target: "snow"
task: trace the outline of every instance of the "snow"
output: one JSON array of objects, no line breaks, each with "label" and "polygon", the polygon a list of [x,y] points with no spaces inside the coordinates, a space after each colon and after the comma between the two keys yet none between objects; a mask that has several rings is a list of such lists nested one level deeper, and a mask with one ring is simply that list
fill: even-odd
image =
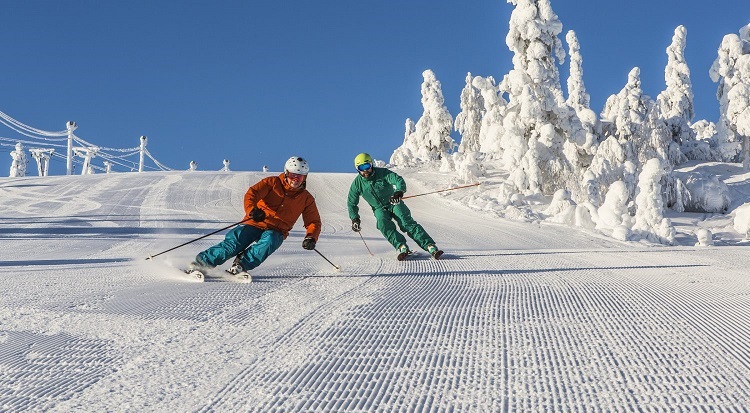
[{"label": "snow", "polygon": [[[548,0],[507,0],[514,6],[505,43],[513,53],[513,69],[502,77],[466,75],[456,121],[446,108],[440,81],[431,69],[423,71],[421,118],[404,122],[404,140],[385,164],[407,177],[411,194],[437,193],[406,200],[413,214],[446,252],[437,262],[424,253],[402,263],[365,214],[360,234],[351,232],[344,201],[353,174],[312,173],[308,187],[317,198],[324,224],[317,255],[302,249],[299,226],[273,256],[252,274],[254,283],[235,283],[220,270],[201,284],[179,271],[201,250],[221,240],[221,234],[201,237],[242,218],[245,189],[269,172],[231,172],[227,159],[221,172],[201,172],[194,160],[181,172],[94,175],[93,158],[107,158],[96,146],[77,138],[74,153],[83,159],[82,176],[26,177],[27,159],[20,141],[12,153],[11,178],[0,180],[0,274],[5,288],[0,303],[0,411],[662,411],[747,410],[750,393],[748,246],[750,231],[750,25],[724,37],[709,75],[718,83],[719,120],[695,120],[689,67],[684,55],[688,30],[679,25],[666,52],[665,89],[653,99],[642,90],[639,67],[632,68],[621,91],[609,98],[599,116],[591,107],[583,76],[584,49],[571,29],[566,36],[570,58],[566,100],[559,77],[566,55],[560,36],[563,26]],[[73,134],[74,122],[63,132],[45,132],[8,119],[6,125],[49,137]],[[29,148],[42,176],[52,150]],[[146,258],[190,240],[197,241],[146,262]],[[461,134],[460,145],[450,135],[453,128]]]},{"label": "snow", "polygon": [[734,220],[733,227],[738,233],[747,235],[745,236],[750,238],[750,203],[747,203],[737,208]]},{"label": "snow", "polygon": [[[186,171],[13,178],[0,178],[0,274],[4,291],[0,300],[0,411],[155,411],[565,411],[744,410],[750,397],[750,299],[746,233],[750,220],[750,176],[736,164],[692,164],[690,172],[716,174],[726,184],[733,200],[726,214],[664,211],[676,230],[674,246],[667,247],[644,240],[621,242],[604,231],[549,221],[544,212],[593,207],[580,204],[573,207],[567,192],[551,197],[515,194],[512,205],[497,201],[510,172],[488,165],[482,185],[404,200],[413,214],[446,252],[444,260],[434,261],[425,253],[400,263],[368,214],[362,215],[362,239],[351,231],[345,207],[346,189],[355,175],[310,172],[309,189],[316,197],[325,227],[316,248],[342,270],[338,271],[314,252],[301,249],[304,232],[297,226],[278,251],[253,272],[253,283],[236,283],[220,277],[196,284],[177,270],[196,253],[222,239],[219,233],[146,262],[144,258],[230,224],[242,218],[242,197],[248,186],[271,173]],[[437,168],[399,169],[414,195],[456,186],[454,173],[441,173]],[[605,210],[628,214],[626,185],[618,180],[610,190],[618,199],[599,208],[598,225]],[[712,248],[694,246],[712,232]]]}]

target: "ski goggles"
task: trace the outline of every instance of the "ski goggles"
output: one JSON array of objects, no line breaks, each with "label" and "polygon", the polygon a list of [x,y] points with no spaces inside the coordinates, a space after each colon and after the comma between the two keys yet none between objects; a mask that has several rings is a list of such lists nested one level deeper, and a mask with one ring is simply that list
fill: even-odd
[{"label": "ski goggles", "polygon": [[291,173],[292,172],[288,172],[287,177],[290,181],[301,182],[305,180],[306,176],[306,175]]},{"label": "ski goggles", "polygon": [[369,163],[364,163],[357,166],[357,170],[362,172],[370,170],[372,168],[372,164],[368,162]]}]

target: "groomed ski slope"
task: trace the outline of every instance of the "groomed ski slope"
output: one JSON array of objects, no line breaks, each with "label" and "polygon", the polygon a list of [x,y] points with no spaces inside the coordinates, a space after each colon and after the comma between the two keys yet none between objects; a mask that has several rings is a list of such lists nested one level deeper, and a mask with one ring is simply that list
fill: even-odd
[{"label": "groomed ski slope", "polygon": [[[562,226],[513,222],[463,206],[449,193],[406,200],[415,217],[446,251],[443,261],[430,260],[425,252],[403,263],[375,229],[374,220],[363,203],[363,237],[375,256],[370,256],[358,234],[351,232],[344,199],[354,174],[311,173],[308,187],[317,200],[325,226],[316,249],[342,268],[339,272],[314,252],[301,249],[303,231],[298,226],[274,255],[253,273],[250,285],[212,277],[204,283],[191,282],[176,269],[224,235],[213,236],[146,262],[144,258],[242,219],[242,198],[248,186],[268,173],[171,172],[9,179],[0,182],[0,411],[195,412],[507,412],[750,411],[750,256],[747,247],[664,247],[625,243]],[[429,176],[406,171],[409,195],[437,189]]]}]

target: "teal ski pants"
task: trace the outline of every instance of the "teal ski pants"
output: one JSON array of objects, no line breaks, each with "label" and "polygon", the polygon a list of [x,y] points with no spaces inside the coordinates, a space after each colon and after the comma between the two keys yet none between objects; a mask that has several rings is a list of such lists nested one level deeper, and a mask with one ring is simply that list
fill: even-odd
[{"label": "teal ski pants", "polygon": [[403,244],[406,244],[406,240],[403,234],[396,229],[396,223],[399,229],[406,234],[417,243],[419,247],[426,251],[428,246],[435,243],[423,227],[412,218],[410,211],[405,204],[402,202],[395,205],[389,205],[383,208],[376,208],[373,210],[376,220],[377,227],[388,241],[396,248]]},{"label": "teal ski pants", "polygon": [[277,249],[279,248],[283,241],[283,233],[273,230],[265,230],[249,225],[238,225],[228,232],[222,242],[207,249],[199,254],[196,258],[199,263],[204,263],[211,267],[220,265],[244,251],[246,251],[241,262],[243,269],[250,270],[257,267]]}]

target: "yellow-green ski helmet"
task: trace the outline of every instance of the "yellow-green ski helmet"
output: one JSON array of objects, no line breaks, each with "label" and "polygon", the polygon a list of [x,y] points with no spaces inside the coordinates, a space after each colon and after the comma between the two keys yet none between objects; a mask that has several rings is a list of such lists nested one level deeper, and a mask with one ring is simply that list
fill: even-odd
[{"label": "yellow-green ski helmet", "polygon": [[[371,156],[367,153],[360,153],[355,157],[354,161],[354,165],[357,170],[360,171],[360,166],[362,166],[368,164],[369,164],[371,168],[373,166],[373,160]],[[366,170],[371,169],[369,168],[364,168],[364,170]]]}]

